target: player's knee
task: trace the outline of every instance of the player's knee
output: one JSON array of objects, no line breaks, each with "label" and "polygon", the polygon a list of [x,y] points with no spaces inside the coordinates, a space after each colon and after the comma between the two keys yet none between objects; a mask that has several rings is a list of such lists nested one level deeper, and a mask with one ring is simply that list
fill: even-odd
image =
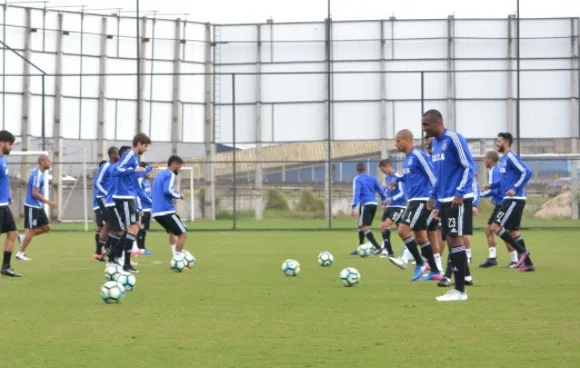
[{"label": "player's knee", "polygon": [[45,224],[47,225],[42,226],[42,230],[43,232],[47,232],[51,230],[51,225],[49,224]]},{"label": "player's knee", "polygon": [[368,231],[369,227],[367,225],[363,225],[360,227],[360,231],[364,232]]},{"label": "player's knee", "polygon": [[399,229],[398,227],[397,231],[400,237],[404,239],[409,237],[410,235],[410,228],[409,228],[405,226],[399,226]]},{"label": "player's knee", "polygon": [[510,235],[515,239],[519,237],[520,235],[519,231],[515,230],[509,230]]}]

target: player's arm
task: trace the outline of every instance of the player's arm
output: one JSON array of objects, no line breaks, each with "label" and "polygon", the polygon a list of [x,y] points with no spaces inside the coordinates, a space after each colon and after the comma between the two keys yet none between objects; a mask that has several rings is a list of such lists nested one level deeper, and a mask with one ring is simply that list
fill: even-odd
[{"label": "player's arm", "polygon": [[182,194],[176,192],[174,189],[176,175],[172,173],[171,174],[169,178],[169,179],[165,181],[163,188],[164,193],[168,195],[169,195],[175,199],[181,199],[183,198]]},{"label": "player's arm", "polygon": [[146,166],[143,171],[137,172],[135,173],[139,179],[144,177],[152,171],[152,167],[150,166]]},{"label": "player's arm", "polygon": [[101,169],[95,183],[96,187],[105,195],[109,194],[108,193],[107,189],[102,184],[108,170],[109,166],[106,166]]},{"label": "player's arm", "polygon": [[391,200],[394,201],[401,199],[404,196],[403,183],[398,181],[396,194],[391,197]]},{"label": "player's arm", "polygon": [[521,174],[519,179],[514,185],[514,190],[518,190],[525,186],[531,178],[533,173],[531,169],[525,164],[521,158],[514,156],[511,151],[507,153],[508,160]]},{"label": "player's arm", "polygon": [[351,208],[354,209],[359,205],[359,200],[361,188],[360,186],[359,179],[358,181],[356,177],[353,183],[353,197],[352,201]]},{"label": "player's arm", "polygon": [[51,206],[52,206],[56,203],[51,201],[50,201],[43,196],[40,192],[40,187],[44,179],[43,175],[39,173],[33,180],[32,196],[36,199]]},{"label": "player's arm", "polygon": [[374,189],[376,193],[378,193],[381,199],[381,202],[383,202],[386,200],[386,196],[383,189],[380,184],[378,180],[374,176]]},{"label": "player's arm", "polygon": [[454,134],[451,140],[453,148],[455,152],[462,167],[463,173],[462,178],[454,193],[454,197],[458,197],[463,198],[464,195],[471,190],[471,184],[470,180],[473,180],[473,170],[470,164],[473,160],[466,141],[463,137],[456,134]]},{"label": "player's arm", "polygon": [[496,170],[494,166],[490,171],[489,170],[487,187],[489,187],[489,189],[482,191],[479,192],[479,196],[482,198],[487,198],[492,196],[494,188],[492,187],[495,185],[499,186],[499,175],[495,175]]},{"label": "player's arm", "polygon": [[133,151],[129,151],[129,152],[125,154],[125,157],[121,159],[111,174],[111,175],[116,177],[123,176],[128,176],[134,174],[136,170],[137,165],[137,161]]}]

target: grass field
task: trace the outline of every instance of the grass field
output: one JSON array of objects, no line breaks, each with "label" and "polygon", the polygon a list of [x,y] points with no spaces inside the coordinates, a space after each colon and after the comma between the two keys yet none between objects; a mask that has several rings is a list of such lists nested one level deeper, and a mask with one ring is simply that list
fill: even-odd
[{"label": "grass field", "polygon": [[[444,292],[431,282],[410,282],[410,271],[402,272],[383,259],[351,257],[348,253],[356,242],[357,234],[343,231],[223,232],[194,232],[190,234],[189,247],[199,262],[191,272],[176,274],[168,270],[169,251],[164,233],[152,232],[147,241],[154,255],[137,257],[142,274],[138,275],[136,287],[120,305],[106,305],[99,300],[99,289],[103,281],[103,264],[89,259],[93,248],[92,233],[56,232],[37,239],[29,249],[30,262],[13,261],[14,268],[25,275],[23,279],[0,279],[0,309],[2,366],[9,367],[213,367],[486,367],[580,367],[580,297],[578,260],[580,256],[577,231],[535,230],[524,234],[538,266],[537,272],[524,274],[504,269],[481,270],[475,266],[488,256],[481,232],[474,236],[474,287],[468,288],[469,300],[464,303],[438,303],[433,299]],[[362,283],[353,288],[343,288],[338,281],[339,270],[351,265],[361,271]],[[286,257],[301,261],[302,271],[298,278],[286,278],[279,267]],[[319,267],[315,258],[321,250],[329,250],[335,255],[335,264],[329,268]],[[507,252],[498,247],[500,263],[507,263]],[[402,248],[401,241],[395,240],[396,249]]]}]

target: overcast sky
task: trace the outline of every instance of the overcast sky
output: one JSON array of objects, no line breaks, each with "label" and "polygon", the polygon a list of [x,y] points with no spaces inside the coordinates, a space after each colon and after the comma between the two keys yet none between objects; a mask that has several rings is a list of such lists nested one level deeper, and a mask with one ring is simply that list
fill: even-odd
[{"label": "overcast sky", "polygon": [[[191,0],[140,0],[141,11],[156,10],[162,13],[189,13],[187,20],[220,23],[262,22],[271,17],[276,21],[308,21],[325,19],[327,10],[327,0]],[[393,15],[399,18],[411,19],[444,18],[451,14],[459,18],[502,18],[516,11],[516,0],[488,0],[484,1],[468,0],[331,0],[332,17],[336,20],[385,19]],[[522,17],[580,17],[580,0],[520,0],[520,12]],[[47,6],[80,6],[85,5],[89,8],[122,8],[132,12],[135,8],[135,0],[51,0]],[[178,16],[169,15],[164,17],[173,18]]]}]

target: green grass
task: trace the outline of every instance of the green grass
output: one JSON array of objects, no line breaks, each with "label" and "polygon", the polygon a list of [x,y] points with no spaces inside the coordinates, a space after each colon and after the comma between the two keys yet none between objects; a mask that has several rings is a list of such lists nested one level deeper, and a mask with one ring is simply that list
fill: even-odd
[{"label": "green grass", "polygon": [[[525,234],[538,268],[536,273],[524,274],[500,268],[483,270],[473,267],[476,286],[468,290],[470,300],[464,303],[439,304],[433,299],[444,292],[431,282],[410,282],[410,271],[402,272],[383,259],[348,256],[357,234],[341,231],[249,232],[200,232],[190,234],[189,247],[199,262],[191,272],[176,274],[168,270],[169,253],[165,235],[160,232],[151,233],[148,240],[153,256],[141,256],[136,287],[120,305],[104,305],[99,298],[99,288],[104,281],[102,264],[91,260],[92,234],[55,232],[37,239],[30,247],[31,262],[13,261],[14,267],[26,276],[21,279],[0,279],[2,333],[0,338],[3,366],[10,367],[201,367],[432,367],[577,367],[580,360],[578,317],[580,271],[576,265],[580,255],[577,231],[530,231]],[[362,274],[362,283],[354,288],[344,288],[338,284],[338,272],[347,265],[357,268]],[[279,266],[287,257],[301,261],[302,271],[298,278],[284,277]],[[474,263],[480,262],[488,256],[482,234],[474,235]],[[335,264],[329,268],[318,267],[316,256],[323,249],[335,254]],[[499,248],[500,263],[507,263],[507,253]],[[400,240],[394,240],[396,248],[402,248]]]}]

